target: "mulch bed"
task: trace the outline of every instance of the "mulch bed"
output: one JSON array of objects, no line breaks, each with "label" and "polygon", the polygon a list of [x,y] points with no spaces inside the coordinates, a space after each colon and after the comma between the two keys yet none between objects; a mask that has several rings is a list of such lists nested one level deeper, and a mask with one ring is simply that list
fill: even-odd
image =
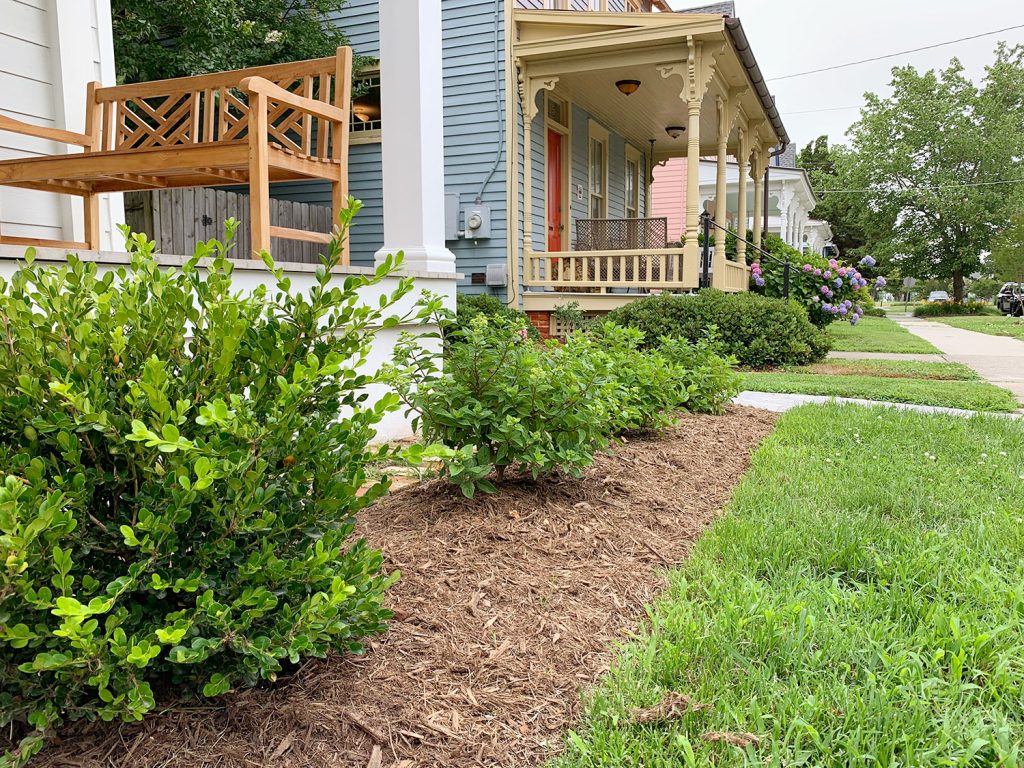
[{"label": "mulch bed", "polygon": [[722,417],[684,415],[678,427],[656,439],[637,439],[600,458],[583,479],[513,485],[499,495],[467,500],[437,481],[405,488],[367,510],[361,523],[363,536],[386,553],[388,566],[403,573],[389,597],[397,616],[388,634],[371,641],[366,656],[311,660],[278,685],[150,715],[143,723],[73,726],[37,759],[42,766],[302,767],[524,766],[540,764],[561,746],[564,731],[578,719],[581,692],[593,685],[612,663],[615,645],[641,624],[644,606],[664,587],[663,572],[684,560],[694,539],[713,521],[748,465],[751,451],[773,427],[772,414],[734,406]]}]

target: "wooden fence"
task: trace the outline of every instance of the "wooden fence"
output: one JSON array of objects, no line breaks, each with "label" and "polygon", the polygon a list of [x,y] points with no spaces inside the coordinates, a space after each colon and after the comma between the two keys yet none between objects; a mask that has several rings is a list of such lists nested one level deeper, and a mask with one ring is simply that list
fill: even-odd
[{"label": "wooden fence", "polygon": [[[186,188],[124,193],[126,221],[133,231],[145,233],[156,242],[158,253],[191,256],[197,243],[224,237],[224,222],[230,217],[240,221],[232,254],[234,258],[245,259],[250,254],[251,236],[248,195],[212,188]],[[330,232],[334,224],[329,207],[282,200],[271,199],[270,225],[316,232]],[[320,254],[326,252],[327,245],[286,239],[273,238],[271,252],[276,262],[318,263]]]}]

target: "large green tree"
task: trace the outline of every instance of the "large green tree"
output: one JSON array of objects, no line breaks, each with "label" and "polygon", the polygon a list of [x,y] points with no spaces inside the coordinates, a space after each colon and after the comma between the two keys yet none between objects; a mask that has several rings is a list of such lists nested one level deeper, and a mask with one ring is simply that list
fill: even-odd
[{"label": "large green tree", "polygon": [[803,148],[798,154],[797,165],[808,172],[812,186],[818,199],[814,212],[814,217],[829,222],[833,232],[833,241],[842,255],[852,258],[864,251],[867,240],[862,223],[864,200],[861,195],[835,192],[841,185],[836,166],[837,154],[843,151],[843,146],[829,146],[828,136],[822,135]]},{"label": "large green tree", "polygon": [[1009,224],[994,240],[991,256],[991,265],[996,275],[1005,280],[1020,282],[1024,281],[1024,210],[1018,209],[1013,215]]},{"label": "large green tree", "polygon": [[116,62],[119,79],[128,83],[200,74],[332,55],[338,46],[346,44],[345,34],[331,22],[346,0],[160,0],[111,0]]},{"label": "large green tree", "polygon": [[860,118],[849,130],[850,148],[833,154],[838,189],[855,190],[844,195],[862,195],[859,219],[872,255],[890,260],[901,272],[921,278],[950,279],[956,300],[963,299],[965,277],[979,270],[996,234],[1007,225],[1013,206],[1011,200],[1024,179],[1024,47],[1000,45],[980,84],[971,81],[955,58],[945,70],[920,72],[909,66],[893,69],[892,95],[886,98],[868,92]]}]

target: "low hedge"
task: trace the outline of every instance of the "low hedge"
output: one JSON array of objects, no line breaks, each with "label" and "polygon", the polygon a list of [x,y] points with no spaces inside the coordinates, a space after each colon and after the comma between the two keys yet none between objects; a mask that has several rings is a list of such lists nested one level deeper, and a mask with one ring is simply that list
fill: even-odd
[{"label": "low hedge", "polygon": [[916,306],[913,311],[913,317],[928,317],[970,315],[981,315],[985,313],[986,304],[979,301],[958,302],[952,301],[943,301],[941,302],[930,302]]},{"label": "low hedge", "polygon": [[830,338],[809,322],[806,311],[798,302],[769,298],[750,293],[727,294],[716,290],[705,290],[695,295],[659,295],[643,298],[610,312],[607,319],[620,325],[639,328],[652,346],[662,336],[684,338],[692,342],[699,342],[710,328],[715,328],[724,354],[734,357],[740,365],[755,368],[805,364],[823,359],[830,349]]},{"label": "low hedge", "polygon": [[470,322],[479,315],[484,315],[490,319],[503,318],[510,320],[525,327],[530,339],[539,342],[541,338],[539,333],[528,320],[524,312],[508,306],[495,296],[484,294],[475,295],[458,293],[457,298],[457,313],[454,321],[447,326],[449,332],[459,330],[460,334],[445,333],[448,338],[456,338],[468,328]]}]

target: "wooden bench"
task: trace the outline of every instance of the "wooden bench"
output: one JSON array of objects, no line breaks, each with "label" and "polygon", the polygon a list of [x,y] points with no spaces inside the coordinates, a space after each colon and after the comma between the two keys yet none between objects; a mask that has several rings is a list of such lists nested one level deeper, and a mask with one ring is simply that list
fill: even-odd
[{"label": "wooden bench", "polygon": [[[75,195],[83,198],[85,213],[85,242],[57,242],[0,235],[0,243],[99,249],[99,193],[154,189],[238,185],[249,185],[253,257],[271,249],[271,238],[284,238],[329,244],[332,235],[270,225],[269,186],[271,182],[322,179],[331,183],[333,220],[347,203],[349,134],[352,76],[352,49],[343,47],[332,57],[190,77],[110,87],[88,84],[85,133],[39,127],[0,115],[0,129],[82,147],[84,152],[0,161],[0,185]],[[345,243],[343,262],[348,263],[348,247]]]}]

